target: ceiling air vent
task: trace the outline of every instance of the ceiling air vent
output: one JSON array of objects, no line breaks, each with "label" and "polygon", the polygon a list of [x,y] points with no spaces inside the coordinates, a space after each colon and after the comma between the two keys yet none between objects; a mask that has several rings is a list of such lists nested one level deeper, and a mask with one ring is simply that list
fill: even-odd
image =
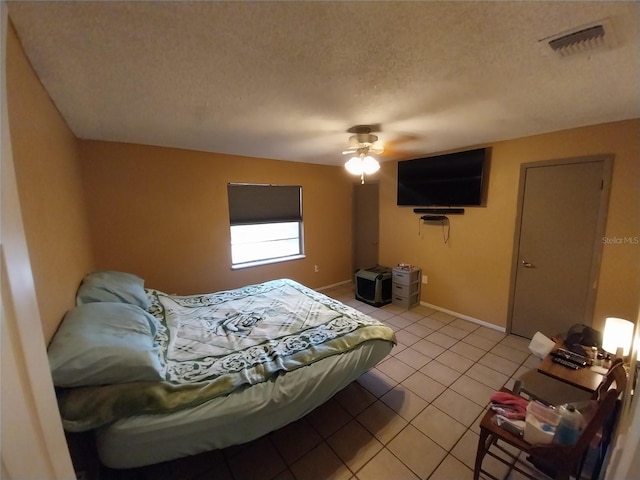
[{"label": "ceiling air vent", "polygon": [[549,47],[560,56],[567,56],[587,51],[591,51],[612,46],[612,30],[610,22],[606,20],[595,22],[545,39],[540,42]]}]

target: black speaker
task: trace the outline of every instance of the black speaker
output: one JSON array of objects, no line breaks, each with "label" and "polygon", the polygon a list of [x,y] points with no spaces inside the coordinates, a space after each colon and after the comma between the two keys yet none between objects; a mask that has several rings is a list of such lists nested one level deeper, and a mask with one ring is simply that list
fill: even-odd
[{"label": "black speaker", "polygon": [[464,208],[413,208],[414,213],[431,214],[437,215],[460,214],[464,214]]}]

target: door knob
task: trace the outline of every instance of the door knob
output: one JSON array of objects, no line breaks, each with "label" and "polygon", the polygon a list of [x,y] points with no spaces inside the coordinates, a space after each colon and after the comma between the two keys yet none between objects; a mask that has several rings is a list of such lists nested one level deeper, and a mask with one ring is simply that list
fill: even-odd
[{"label": "door knob", "polygon": [[524,267],[527,268],[535,268],[535,266],[531,263],[525,260],[522,260],[521,262]]}]

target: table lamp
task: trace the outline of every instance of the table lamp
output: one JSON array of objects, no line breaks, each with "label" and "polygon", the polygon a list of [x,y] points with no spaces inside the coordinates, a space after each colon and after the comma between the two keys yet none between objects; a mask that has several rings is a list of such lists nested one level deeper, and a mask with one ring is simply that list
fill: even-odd
[{"label": "table lamp", "polygon": [[605,324],[602,346],[603,350],[616,355],[616,357],[623,358],[629,355],[633,338],[634,324],[627,320],[614,317],[607,317]]}]

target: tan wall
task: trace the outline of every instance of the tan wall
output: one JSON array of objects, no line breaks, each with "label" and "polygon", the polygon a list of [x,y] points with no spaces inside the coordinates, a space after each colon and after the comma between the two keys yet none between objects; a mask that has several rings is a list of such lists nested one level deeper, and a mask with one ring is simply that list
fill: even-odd
[{"label": "tan wall", "polygon": [[7,102],[13,155],[24,224],[38,302],[45,339],[50,340],[65,312],[75,305],[75,292],[84,274],[91,270],[93,263],[80,174],[77,141],[34,73],[23,51],[14,29],[10,27],[7,40]]},{"label": "tan wall", "polygon": [[[79,142],[83,181],[78,177],[78,144],[28,64],[14,32],[10,30],[7,47],[7,84],[10,124],[20,197],[45,338],[49,340],[65,311],[73,305],[73,295],[82,276],[95,267],[128,270],[147,278],[147,285],[171,292],[191,293],[221,289],[286,276],[316,288],[351,278],[351,180],[341,168],[255,159],[173,149],[90,141]],[[430,281],[423,289],[423,301],[501,326],[506,326],[519,167],[523,162],[607,153],[615,154],[614,173],[606,235],[610,237],[633,237],[639,235],[639,120],[576,129],[497,143],[493,147],[487,208],[468,208],[464,216],[451,216],[451,237],[445,246],[442,231],[438,226],[420,225],[412,209],[395,206],[396,162],[383,163],[380,185],[380,263],[391,265],[404,261],[422,266]],[[306,259],[231,272],[230,267],[226,182],[243,182],[303,184]],[[604,246],[594,321],[597,327],[608,314],[634,319],[638,309],[640,246],[627,244]],[[86,189],[91,238],[87,232],[82,183]],[[320,273],[312,272],[317,263]]]},{"label": "tan wall", "polygon": [[[610,153],[615,155],[611,195],[606,230],[606,237],[637,237],[640,233],[640,193],[640,119],[569,130],[496,143],[492,147],[489,187],[486,207],[467,208],[462,216],[450,215],[451,233],[447,245],[443,241],[443,232],[440,225],[419,225],[418,217],[410,207],[396,207],[397,162],[384,163],[381,185],[380,244],[380,259],[382,264],[393,265],[402,262],[421,266],[428,277],[428,285],[423,285],[422,301],[503,327],[507,325],[510,279],[520,164],[527,162]],[[640,245],[626,244],[604,245],[593,325],[601,329],[605,316],[618,316],[634,321],[637,316],[640,293]]]},{"label": "tan wall", "polygon": [[[89,141],[81,141],[80,146],[95,258],[98,269],[117,269],[135,273],[145,278],[147,286],[171,293],[188,294],[215,291],[282,277],[292,278],[314,288],[349,280],[351,267],[351,179],[346,176],[342,167],[333,167],[129,144]],[[231,271],[227,186],[228,182],[266,183],[302,185],[306,259]],[[319,265],[320,272],[314,273],[314,265]]]}]

